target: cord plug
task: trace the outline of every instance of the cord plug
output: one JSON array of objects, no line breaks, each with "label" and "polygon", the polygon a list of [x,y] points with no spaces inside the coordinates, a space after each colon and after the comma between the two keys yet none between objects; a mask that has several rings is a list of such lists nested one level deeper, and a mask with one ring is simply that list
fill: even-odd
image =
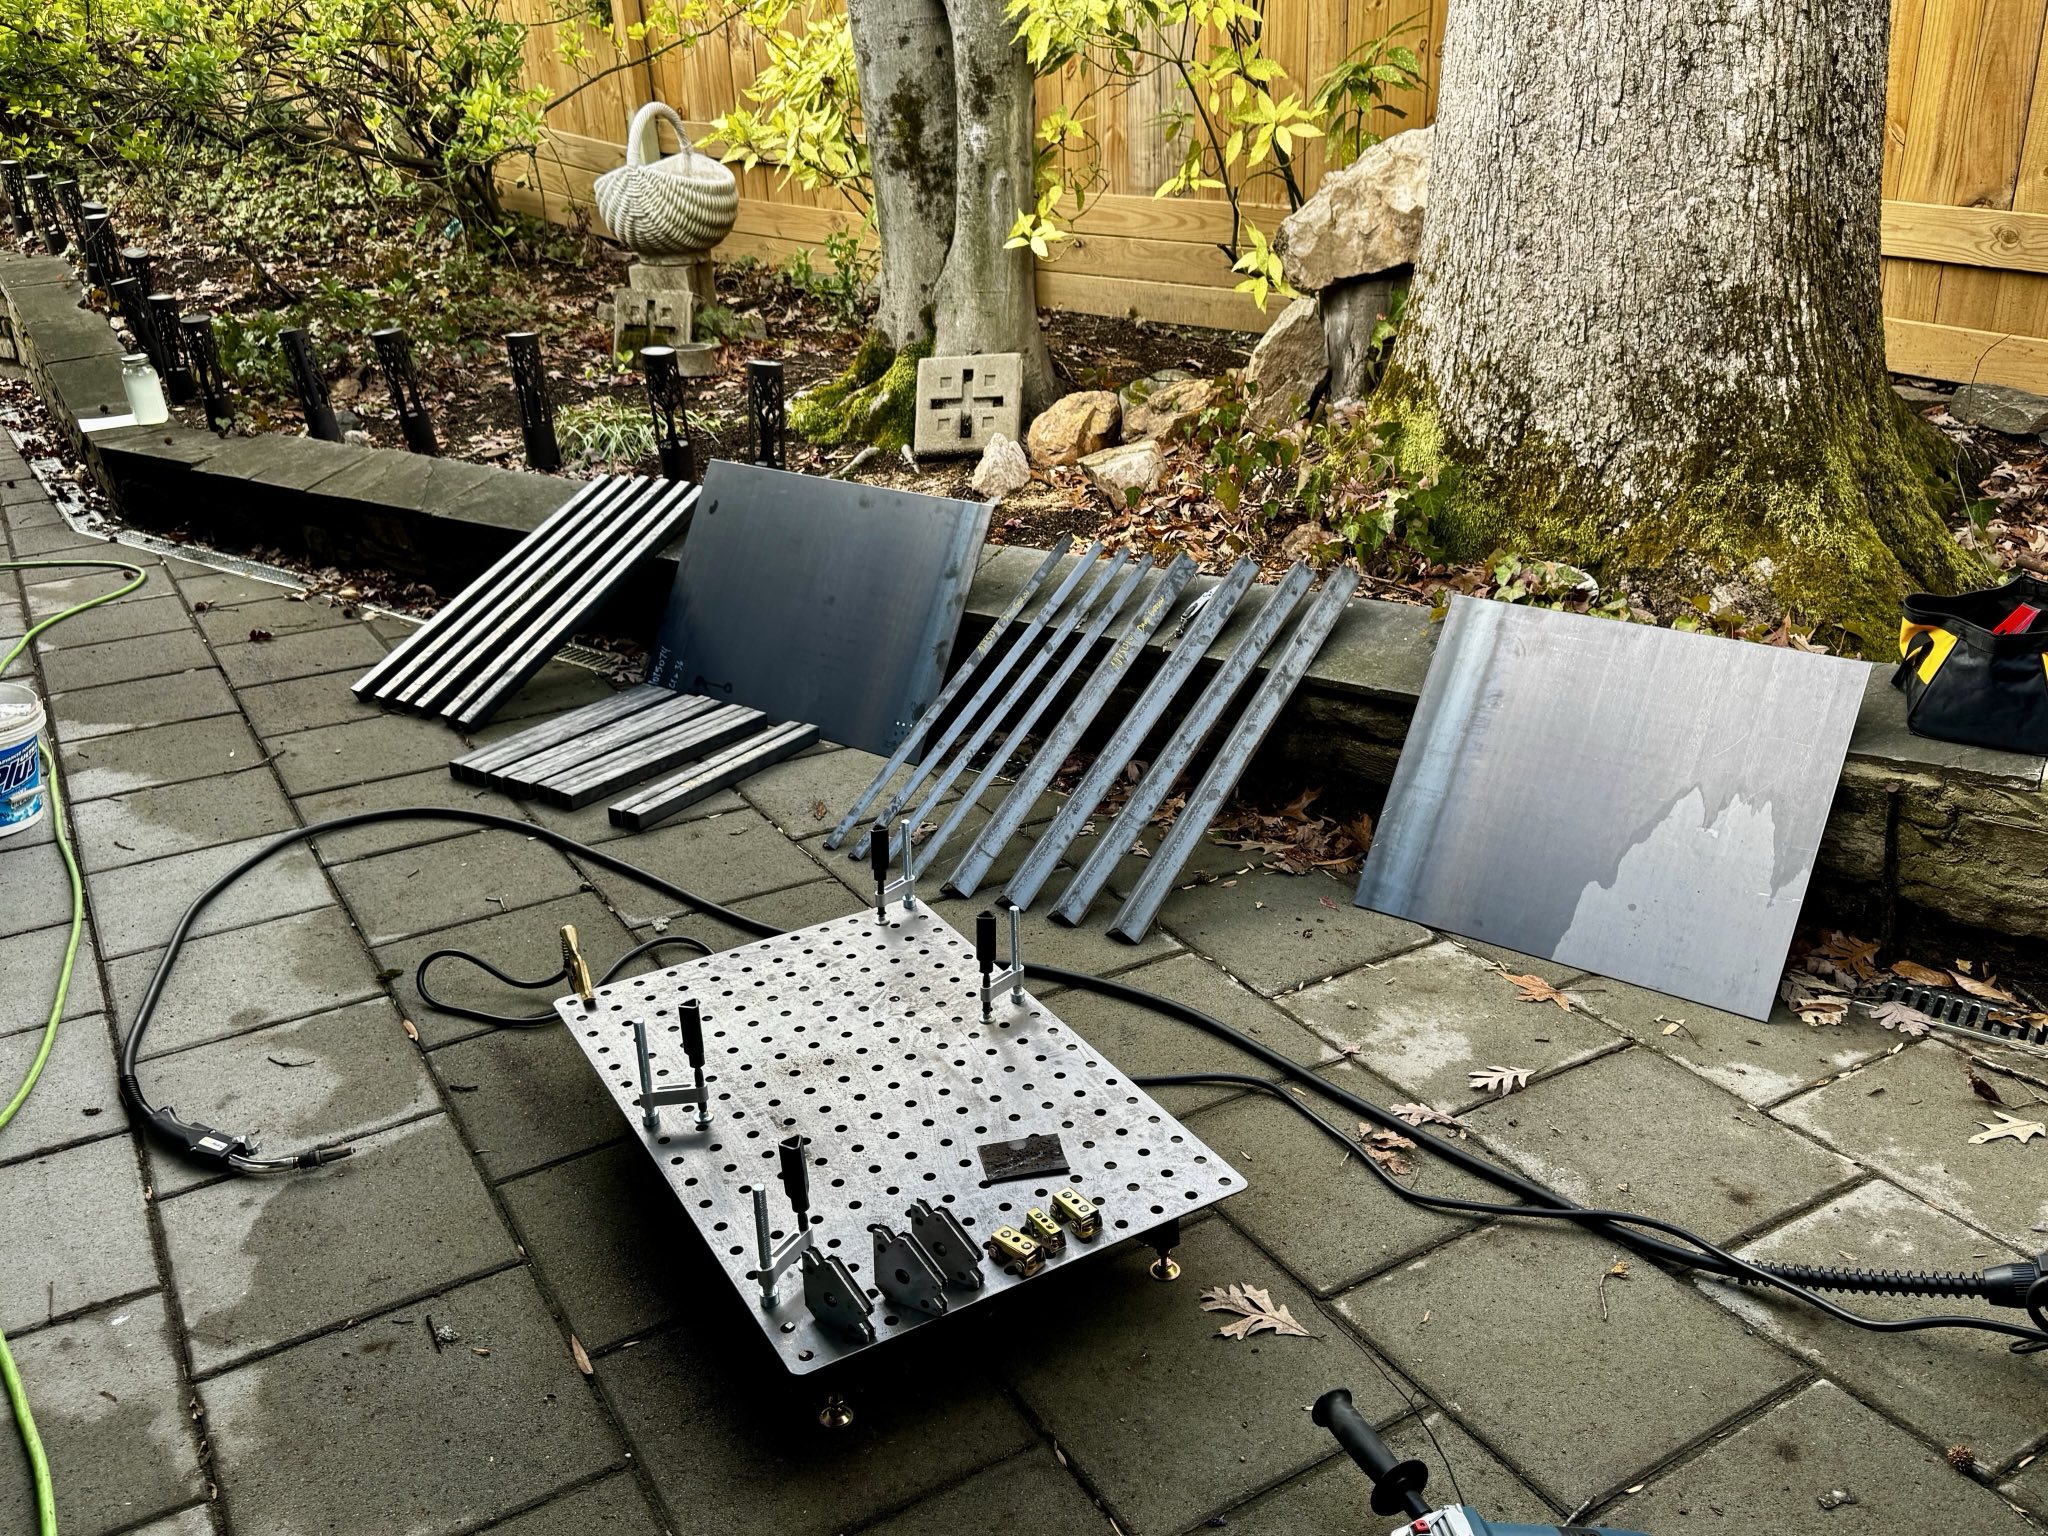
[{"label": "cord plug", "polygon": [[257,1146],[247,1134],[225,1132],[203,1124],[191,1123],[180,1119],[172,1108],[165,1106],[155,1110],[150,1117],[151,1129],[191,1160],[226,1168],[236,1160],[254,1158]]},{"label": "cord plug", "polygon": [[2029,1293],[2039,1280],[2044,1268],[2048,1268],[2048,1253],[2039,1253],[2033,1260],[2002,1264],[1985,1269],[1981,1276],[1983,1298],[1993,1305],[2017,1309],[2027,1306]]}]

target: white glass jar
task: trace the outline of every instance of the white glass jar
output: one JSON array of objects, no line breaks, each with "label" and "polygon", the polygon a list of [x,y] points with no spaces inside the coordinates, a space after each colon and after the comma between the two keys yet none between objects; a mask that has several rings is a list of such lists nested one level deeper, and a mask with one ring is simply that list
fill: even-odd
[{"label": "white glass jar", "polygon": [[137,425],[157,425],[166,422],[169,416],[167,401],[156,371],[145,353],[123,354],[122,363],[122,382],[128,405]]}]

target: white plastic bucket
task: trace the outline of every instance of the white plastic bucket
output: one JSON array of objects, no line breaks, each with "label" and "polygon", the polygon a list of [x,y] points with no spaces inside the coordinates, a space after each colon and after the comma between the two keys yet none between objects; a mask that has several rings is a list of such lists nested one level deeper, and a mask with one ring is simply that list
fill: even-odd
[{"label": "white plastic bucket", "polygon": [[42,704],[32,690],[16,684],[0,683],[0,838],[37,826],[45,813],[46,793],[40,757],[41,735],[46,720]]}]

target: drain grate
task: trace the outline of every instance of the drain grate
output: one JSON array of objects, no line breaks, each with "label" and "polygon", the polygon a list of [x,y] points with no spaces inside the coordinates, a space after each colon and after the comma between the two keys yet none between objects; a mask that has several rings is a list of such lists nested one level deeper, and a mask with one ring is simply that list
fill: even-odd
[{"label": "drain grate", "polygon": [[1954,991],[1893,979],[1885,985],[1880,999],[1900,1002],[1928,1016],[1941,1027],[1993,1042],[2048,1050],[2048,1025],[2027,1023],[2017,1014],[2001,1010],[1985,1001]]}]

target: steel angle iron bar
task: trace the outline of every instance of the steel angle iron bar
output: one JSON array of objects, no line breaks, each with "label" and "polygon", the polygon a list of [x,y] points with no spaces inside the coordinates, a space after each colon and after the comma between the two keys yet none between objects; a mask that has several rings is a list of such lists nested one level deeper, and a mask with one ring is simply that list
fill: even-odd
[{"label": "steel angle iron bar", "polygon": [[642,684],[552,718],[483,746],[450,762],[451,775],[465,782],[481,782],[490,769],[511,766],[548,749],[574,740],[588,732],[675,696],[668,690],[652,684]]},{"label": "steel angle iron bar", "polygon": [[818,728],[807,723],[793,721],[764,731],[655,784],[608,808],[611,824],[636,831],[649,829],[710,795],[807,748],[819,738]]},{"label": "steel angle iron bar", "polygon": [[1036,755],[1020,774],[944,884],[942,888],[963,896],[973,895],[1047,787],[1118,686],[1196,573],[1195,561],[1183,555],[1174,560],[1043,741]]},{"label": "steel angle iron bar", "polygon": [[446,711],[461,728],[468,729],[484,723],[537,672],[572,634],[589,621],[632,577],[641,564],[677,534],[701,494],[698,486],[669,485],[631,541],[613,551],[598,569],[559,600],[512,642],[509,654],[493,658]]},{"label": "steel angle iron bar", "polygon": [[1018,590],[966,658],[959,665],[880,770],[827,837],[823,846],[829,850],[836,849],[885,787],[888,780],[920,750],[932,729],[957,697],[965,690],[982,664],[1007,635],[1031,598],[1036,594],[1071,547],[1072,536],[1063,534],[1025,584]]},{"label": "steel angle iron bar", "polygon": [[1242,559],[1226,578],[1199,600],[1201,609],[1187,620],[1172,651],[1116,728],[1051,824],[1034,842],[1033,847],[1002,893],[1006,905],[1027,908],[1081,829],[1140,748],[1173,698],[1226,626],[1258,572],[1254,562]]},{"label": "steel angle iron bar", "polygon": [[[1114,579],[1132,559],[1128,551],[1118,550],[1092,568],[1092,578],[1044,644],[1035,649],[1026,666],[978,723],[972,733],[932,780],[910,817],[911,827],[920,826],[997,730],[1001,729],[1041,673],[1090,615]],[[860,847],[869,848],[877,835],[887,840],[888,823],[878,821]]]},{"label": "steel angle iron bar", "polygon": [[[653,727],[592,749],[564,756],[551,766],[529,776],[530,784],[546,796],[566,792],[591,779],[602,777],[641,759],[654,757],[705,738],[737,719],[749,722],[749,729],[766,717],[744,705],[720,704],[710,699],[692,696],[691,702],[702,706],[659,720]],[[623,783],[637,782],[661,769],[651,769]],[[700,748],[694,755],[703,756],[705,749]]]},{"label": "steel angle iron bar", "polygon": [[529,789],[608,753],[702,717],[714,707],[713,701],[699,696],[674,694],[663,688],[664,699],[613,722],[595,726],[574,737],[487,772],[487,782],[513,790]]},{"label": "steel angle iron bar", "polygon": [[609,477],[585,483],[543,520],[351,686],[358,697],[381,696],[400,681],[421,656],[432,653],[452,635],[470,624],[476,615],[501,601],[505,592],[523,573],[581,530],[588,519],[649,483],[639,477]]},{"label": "steel angle iron bar", "polygon": [[1103,544],[1092,542],[1019,635],[1015,643],[996,658],[977,689],[885,805],[851,853],[853,859],[865,858],[877,830],[889,826],[932,772],[947,760],[945,754],[968,729],[993,730],[993,718],[982,713],[1017,665],[1039,668],[1070,630],[1087,598],[1077,600],[1073,611],[1055,637],[1040,647],[1040,637],[1084,578],[1096,577],[1089,596],[1101,590]]},{"label": "steel angle iron bar", "polygon": [[484,615],[456,645],[448,645],[394,697],[400,704],[435,716],[453,712],[449,707],[478,676],[489,676],[505,660],[507,647],[538,623],[544,623],[558,598],[613,570],[646,525],[673,504],[681,487],[664,486],[660,493],[628,499],[596,520],[585,533],[507,591],[497,609]]},{"label": "steel angle iron bar", "polygon": [[1109,928],[1110,935],[1133,944],[1143,940],[1179,873],[1241,777],[1252,756],[1293,694],[1358,587],[1357,569],[1347,566],[1330,574],[1289,637],[1275,666],[1270,670],[1219,749],[1208,770],[1152,856]]},{"label": "steel angle iron bar", "polygon": [[[919,863],[928,866],[934,862],[1010,759],[1019,752],[1041,716],[1054,704],[1063,688],[1089,656],[1098,640],[1154,567],[1150,556],[1138,561],[1063,660],[1059,668],[1014,723],[1001,745],[991,752],[979,773],[919,852]],[[1159,606],[1154,598],[1141,607],[1137,619]],[[1192,576],[1193,564],[1190,560],[1179,577],[1181,585]],[[1155,585],[1155,592],[1175,579],[1172,570]],[[922,815],[913,819],[913,826],[922,825]]]},{"label": "steel angle iron bar", "polygon": [[698,719],[627,746],[540,785],[540,797],[563,808],[573,810],[704,757],[758,730],[767,719],[761,712],[742,705],[722,705]]},{"label": "steel angle iron bar", "polygon": [[1053,919],[1069,926],[1079,923],[1114,868],[1165,799],[1185,766],[1259,661],[1312,582],[1312,572],[1305,564],[1296,564],[1280,582],[1210,682],[1155,757],[1105,835],[1101,836],[1051,912]]}]

